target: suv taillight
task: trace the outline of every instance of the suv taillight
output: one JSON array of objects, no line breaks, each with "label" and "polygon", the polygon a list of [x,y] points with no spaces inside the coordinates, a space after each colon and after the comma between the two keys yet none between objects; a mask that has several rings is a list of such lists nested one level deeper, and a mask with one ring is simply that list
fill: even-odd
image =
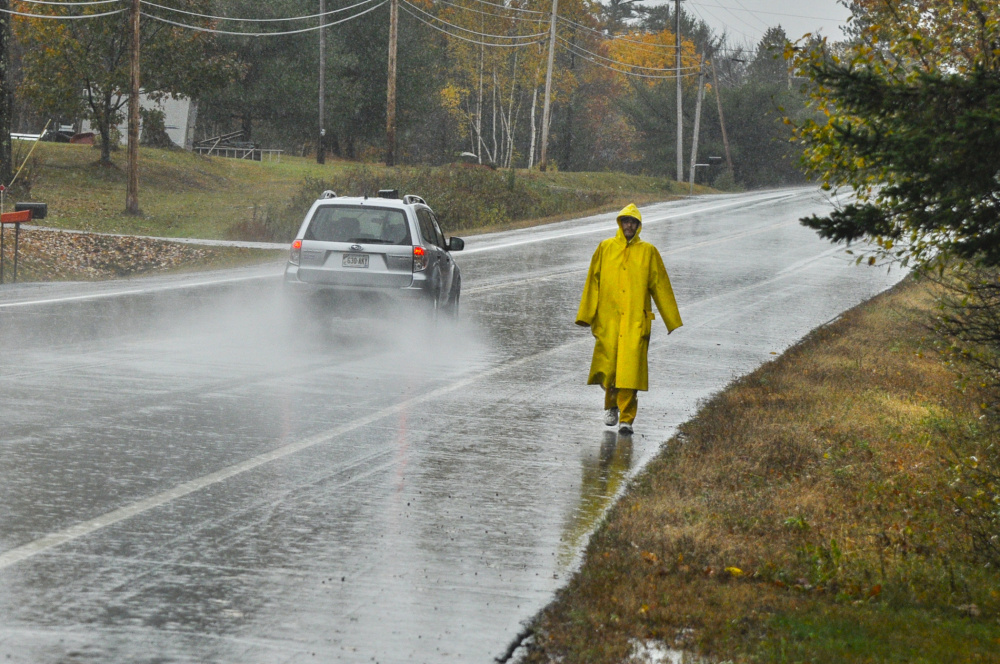
[{"label": "suv taillight", "polygon": [[418,245],[413,247],[413,271],[416,272],[426,269],[428,262],[428,257],[425,248]]},{"label": "suv taillight", "polygon": [[299,265],[301,252],[302,240],[296,239],[291,246],[289,258],[289,262],[294,265]]}]

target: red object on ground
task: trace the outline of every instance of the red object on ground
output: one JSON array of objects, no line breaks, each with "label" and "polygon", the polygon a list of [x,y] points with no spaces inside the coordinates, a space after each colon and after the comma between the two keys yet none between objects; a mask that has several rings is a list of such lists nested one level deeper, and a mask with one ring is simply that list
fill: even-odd
[{"label": "red object on ground", "polygon": [[22,223],[30,221],[32,217],[31,210],[23,210],[25,211],[12,212],[0,214],[0,224],[15,223]]}]

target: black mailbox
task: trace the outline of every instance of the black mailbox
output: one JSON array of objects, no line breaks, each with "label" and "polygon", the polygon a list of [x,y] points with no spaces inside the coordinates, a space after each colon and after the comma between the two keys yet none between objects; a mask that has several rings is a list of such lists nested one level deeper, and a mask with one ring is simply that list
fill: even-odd
[{"label": "black mailbox", "polygon": [[47,204],[39,202],[17,202],[15,205],[15,211],[24,211],[29,210],[31,211],[33,220],[46,218],[47,212]]}]

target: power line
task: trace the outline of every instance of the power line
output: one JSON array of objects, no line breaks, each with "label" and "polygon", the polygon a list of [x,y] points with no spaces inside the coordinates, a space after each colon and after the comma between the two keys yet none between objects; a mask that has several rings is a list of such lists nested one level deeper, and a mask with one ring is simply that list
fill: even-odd
[{"label": "power line", "polygon": [[608,35],[604,31],[587,26],[558,16],[558,20],[571,26],[581,28],[591,32],[604,39],[611,41],[617,41],[636,44],[646,46],[674,50],[676,46],[672,45],[649,43],[626,38],[622,36]]},{"label": "power line", "polygon": [[443,0],[436,0],[436,3],[445,5],[487,16],[507,20],[521,21],[537,23],[543,23],[546,21],[542,18],[532,18],[516,16],[504,16],[494,13],[475,9]]},{"label": "power line", "polygon": [[[620,35],[610,35],[601,30],[597,29],[566,19],[562,17],[557,17],[560,21],[572,26],[581,28],[595,34],[596,36],[608,41],[619,42],[634,44],[651,48],[664,49],[672,52],[676,49],[676,45],[651,42],[646,42]],[[734,49],[722,47],[714,47],[712,52],[743,52],[738,49]],[[703,17],[699,14],[699,18],[707,24]],[[643,34],[657,34],[650,31]],[[669,31],[671,35],[674,31]]]},{"label": "power line", "polygon": [[[535,14],[544,16],[548,16],[548,12],[527,9],[511,6],[502,6],[504,10]],[[497,8],[501,8],[501,6],[485,0],[472,0],[475,2]]]},{"label": "power line", "polygon": [[[596,65],[624,75],[629,76],[649,79],[668,80],[673,80],[677,78],[677,74],[670,75],[646,74],[618,69],[613,66],[603,63],[582,53],[577,52],[575,46],[569,46],[565,44],[561,44],[561,46],[575,55]],[[692,76],[692,74],[681,74],[681,77],[687,77]]]},{"label": "power line", "polygon": [[125,12],[127,10],[123,8],[116,10],[93,14],[66,15],[64,14],[40,14],[20,12],[12,10],[0,9],[0,13],[30,18],[62,20],[70,20],[89,19],[109,16]]},{"label": "power line", "polygon": [[542,43],[542,39],[529,42],[505,43],[485,42],[461,36],[453,33],[448,30],[422,18],[408,9],[405,5],[410,4],[405,1],[398,6],[402,10],[418,21],[436,30],[456,39],[482,46],[514,48],[519,47],[535,45]]},{"label": "power line", "polygon": [[157,4],[144,0],[140,0],[140,4],[173,12],[210,20],[217,20],[239,22],[255,22],[259,23],[274,22],[285,22],[302,20],[315,19],[339,13],[353,9],[357,7],[375,1],[373,0],[363,0],[353,5],[321,13],[289,17],[269,18],[242,18],[208,15],[190,11]]},{"label": "power line", "polygon": [[739,6],[744,11],[750,13],[753,18],[765,28],[765,31],[770,29],[771,26],[768,26],[765,22],[761,20],[757,17],[756,13],[752,12],[745,7],[740,0],[734,0]]},{"label": "power line", "polygon": [[[753,31],[757,31],[758,29],[739,16],[733,13],[729,8],[722,5],[718,5],[716,6],[724,10],[732,16],[738,21],[748,27]],[[724,25],[727,25],[727,21],[720,20],[713,12],[707,12],[717,20]],[[741,32],[734,29],[735,31],[752,41],[756,41],[755,39]],[[694,4],[692,1],[692,7]]]},{"label": "power line", "polygon": [[390,0],[383,0],[378,4],[354,15],[332,22],[301,29],[286,31],[257,33],[253,32],[240,32],[211,29],[173,21],[141,11],[142,16],[164,23],[179,27],[207,33],[237,36],[264,37],[282,36],[303,33],[322,29],[350,21],[384,6]]},{"label": "power line", "polygon": [[[572,47],[601,60],[624,67],[659,72],[677,72],[678,68],[664,68],[650,67],[642,65],[636,65],[623,62],[595,53],[576,44],[569,41],[562,37],[557,37],[558,40],[564,44]],[[692,67],[682,67],[680,71],[685,71],[699,68],[697,67]]]},{"label": "power line", "polygon": [[[756,39],[738,30],[727,25],[727,22],[721,19],[715,14],[710,11],[707,8],[703,7],[701,8],[706,12],[720,24],[740,35],[751,43],[755,43]],[[703,22],[708,23],[698,9],[698,6],[689,0],[690,6]]]},{"label": "power line", "polygon": [[21,2],[27,4],[37,4],[63,6],[83,6],[107,4],[119,3],[123,0],[95,0],[72,2],[64,2],[52,0],[18,0]]},{"label": "power line", "polygon": [[[792,18],[800,18],[804,19],[825,21],[830,22],[843,23],[843,19],[836,19],[828,17],[823,17],[802,15],[777,12],[772,12],[761,10],[750,10],[746,8],[741,4],[742,9],[733,8],[732,11],[742,11],[755,14],[761,14]],[[704,7],[708,6],[720,8],[726,8],[722,5],[700,2],[696,3],[690,0],[694,4],[699,4]]]},{"label": "power line", "polygon": [[[667,78],[674,79],[679,71],[687,71],[700,69],[695,66],[683,67],[679,70],[676,68],[660,68],[637,65],[627,63],[600,55],[569,41],[562,37],[557,37],[564,47],[578,55],[598,64],[603,64],[599,61],[603,61],[609,64],[603,66],[624,73],[632,73],[641,75],[631,70],[640,69],[656,72],[670,72],[674,75],[663,75],[657,74],[644,76],[648,77]],[[611,65],[629,68],[629,71],[623,71],[619,69],[615,69]]]},{"label": "power line", "polygon": [[434,21],[444,24],[458,30],[475,35],[482,38],[516,40],[521,40],[526,39],[533,40],[532,43],[547,35],[547,31],[536,33],[529,35],[501,35],[485,33],[460,26],[449,22],[419,8],[407,0],[401,0],[401,3],[406,5]]}]

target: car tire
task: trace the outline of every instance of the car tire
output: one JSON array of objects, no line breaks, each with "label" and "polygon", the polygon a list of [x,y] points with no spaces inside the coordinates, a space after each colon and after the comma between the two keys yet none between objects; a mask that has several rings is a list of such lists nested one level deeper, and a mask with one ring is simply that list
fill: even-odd
[{"label": "car tire", "polygon": [[425,314],[428,320],[432,322],[436,322],[439,316],[439,312],[441,308],[439,302],[440,298],[438,292],[432,292],[424,305],[425,309]]},{"label": "car tire", "polygon": [[444,308],[444,310],[448,318],[452,320],[458,320],[460,313],[460,301],[461,287],[460,282],[456,281],[452,286],[448,301]]}]

